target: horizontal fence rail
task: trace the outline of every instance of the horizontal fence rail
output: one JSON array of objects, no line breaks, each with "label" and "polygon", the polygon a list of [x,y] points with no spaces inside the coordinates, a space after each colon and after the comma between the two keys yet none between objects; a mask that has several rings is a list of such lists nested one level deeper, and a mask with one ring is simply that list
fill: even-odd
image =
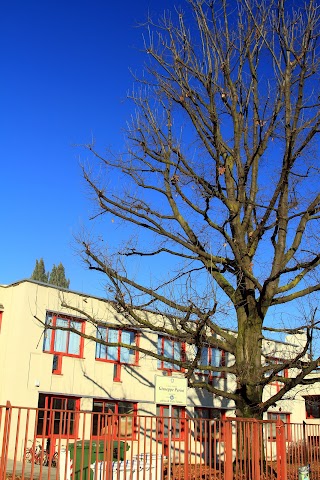
[{"label": "horizontal fence rail", "polygon": [[110,411],[106,413],[66,410],[14,407],[9,404],[0,407],[0,480],[12,479],[31,480],[179,480],[302,480],[320,480],[320,424],[285,424],[280,421],[259,421],[252,419],[229,418],[221,420],[211,420],[199,418],[174,418],[133,414],[119,415]]}]

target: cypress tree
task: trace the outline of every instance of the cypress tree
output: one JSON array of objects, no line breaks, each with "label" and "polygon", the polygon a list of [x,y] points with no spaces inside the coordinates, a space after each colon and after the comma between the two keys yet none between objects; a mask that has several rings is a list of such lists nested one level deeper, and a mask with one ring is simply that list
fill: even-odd
[{"label": "cypress tree", "polygon": [[49,273],[46,273],[45,270],[45,266],[43,258],[42,258],[38,261],[37,259],[36,262],[35,267],[31,277],[31,279],[41,282],[46,283],[48,283]]},{"label": "cypress tree", "polygon": [[60,262],[58,266],[54,265],[50,274],[49,281],[50,284],[53,285],[68,289],[69,288],[70,280],[66,278],[65,271],[65,269],[62,263]]}]

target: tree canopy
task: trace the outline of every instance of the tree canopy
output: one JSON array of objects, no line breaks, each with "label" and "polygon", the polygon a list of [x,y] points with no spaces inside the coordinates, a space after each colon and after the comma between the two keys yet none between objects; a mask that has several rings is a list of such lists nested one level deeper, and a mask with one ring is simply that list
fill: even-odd
[{"label": "tree canopy", "polygon": [[68,289],[70,284],[70,280],[66,278],[65,269],[61,261],[58,266],[53,265],[51,272],[45,272],[45,266],[43,258],[39,259],[41,260],[36,260],[36,264],[31,279],[42,282]]},{"label": "tree canopy", "polygon": [[36,260],[36,262],[34,270],[32,274],[31,279],[41,282],[46,283],[48,283],[49,273],[45,271],[45,266],[43,258],[40,258],[40,261]]},{"label": "tree canopy", "polygon": [[[86,145],[94,159],[89,169],[83,167],[84,177],[98,205],[94,217],[104,215],[107,230],[104,236],[82,238],[83,256],[90,269],[102,271],[106,279],[108,296],[132,324],[158,330],[141,312],[148,308],[174,319],[169,329],[163,324],[162,331],[195,346],[195,357],[184,365],[190,386],[205,388],[214,394],[234,400],[238,413],[244,416],[259,416],[298,384],[311,382],[307,375],[317,366],[318,358],[308,361],[306,355],[313,337],[315,321],[301,319],[300,325],[282,325],[279,319],[273,329],[266,321],[275,307],[281,306],[288,313],[296,300],[305,298],[319,291],[319,149],[318,140],[320,124],[319,75],[319,6],[315,1],[253,0],[188,0],[181,9],[168,12],[157,22],[151,19],[144,25],[146,60],[143,76],[135,75],[135,87],[129,96],[135,107],[126,132],[126,147],[124,152],[103,154],[92,145]],[[200,368],[203,349],[209,347],[219,348],[232,355],[233,365],[209,367],[214,371],[224,371],[236,379],[236,390],[228,391],[195,379],[194,371]],[[297,332],[297,327],[305,328],[307,341],[293,358],[275,362],[263,357],[262,345],[266,330]],[[283,387],[271,398],[263,399],[263,389],[277,377],[281,379]],[[280,377],[284,367],[295,368],[296,375],[291,378]],[[236,326],[236,334],[230,334],[229,327]]]},{"label": "tree canopy", "polygon": [[70,284],[70,280],[66,278],[65,271],[65,269],[61,262],[60,262],[58,266],[54,265],[50,273],[49,282],[50,284],[62,287],[68,289]]}]

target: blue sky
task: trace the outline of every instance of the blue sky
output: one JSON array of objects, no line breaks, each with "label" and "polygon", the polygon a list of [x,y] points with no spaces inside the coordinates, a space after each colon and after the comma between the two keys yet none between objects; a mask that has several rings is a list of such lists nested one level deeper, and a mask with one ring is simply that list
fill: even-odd
[{"label": "blue sky", "polygon": [[70,289],[103,296],[103,279],[93,272],[87,272],[76,254],[74,237],[88,221],[92,207],[80,172],[79,159],[86,159],[86,153],[76,145],[90,142],[93,136],[100,146],[120,148],[123,138],[121,132],[132,107],[125,99],[127,90],[131,88],[133,82],[129,69],[140,70],[144,59],[142,52],[142,30],[135,26],[145,19],[148,11],[157,18],[167,8],[173,8],[174,0],[148,0],[113,2],[105,0],[11,0],[2,3],[0,34],[2,49],[1,60],[0,97],[1,183],[0,194],[1,216],[1,267],[0,284],[9,284],[31,276],[36,258],[44,257],[47,270],[61,261],[71,282]]}]

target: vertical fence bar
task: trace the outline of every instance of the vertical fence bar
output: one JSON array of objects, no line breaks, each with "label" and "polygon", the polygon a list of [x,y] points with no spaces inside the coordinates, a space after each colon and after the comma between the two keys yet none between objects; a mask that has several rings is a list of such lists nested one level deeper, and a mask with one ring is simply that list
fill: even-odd
[{"label": "vertical fence bar", "polygon": [[286,448],[286,444],[285,425],[279,418],[276,423],[276,437],[277,459],[277,464],[278,480],[287,480],[287,469]]},{"label": "vertical fence bar", "polygon": [[250,447],[250,456],[252,456],[252,475],[253,479],[258,480],[260,480],[260,474],[261,476],[260,467],[260,460],[262,456],[260,440],[260,426],[261,424],[256,420],[255,419],[252,425],[252,443]]},{"label": "vertical fence bar", "polygon": [[188,477],[188,466],[191,460],[190,458],[189,445],[189,423],[190,419],[186,418],[185,421],[185,443],[184,447],[185,451],[184,460],[184,479],[187,479]]},{"label": "vertical fence bar", "polygon": [[5,409],[4,427],[3,432],[2,449],[1,453],[0,466],[0,478],[5,478],[7,461],[8,447],[10,431],[10,423],[12,411],[11,405],[9,401],[7,401]]},{"label": "vertical fence bar", "polygon": [[232,447],[232,425],[231,420],[224,420],[225,442],[225,480],[232,480],[233,478],[233,468]]}]

